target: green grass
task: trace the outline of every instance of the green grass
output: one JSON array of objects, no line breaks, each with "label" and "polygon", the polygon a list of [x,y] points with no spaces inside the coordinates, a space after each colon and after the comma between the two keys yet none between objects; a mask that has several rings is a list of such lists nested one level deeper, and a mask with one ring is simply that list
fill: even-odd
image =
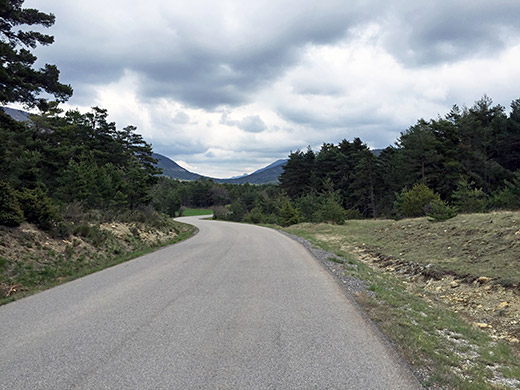
[{"label": "green grass", "polygon": [[182,212],[182,216],[200,216],[209,215],[213,214],[213,211],[210,209],[195,209],[187,208]]},{"label": "green grass", "polygon": [[[520,241],[518,233],[512,241],[516,222],[520,220],[520,213],[499,213],[482,215],[460,215],[457,219],[439,223],[430,223],[423,219],[397,221],[348,221],[343,227],[324,224],[299,224],[283,230],[305,238],[317,246],[342,257],[345,262],[357,266],[345,268],[346,273],[366,282],[369,291],[356,295],[357,300],[368,314],[392,341],[400,353],[410,364],[426,388],[469,389],[509,389],[507,382],[499,378],[508,378],[520,381],[520,357],[507,343],[494,340],[432,297],[426,296],[424,291],[402,281],[393,275],[377,270],[358,260],[355,251],[356,246],[362,246],[376,252],[420,262],[426,262],[442,269],[447,269],[457,272],[493,276],[505,280],[518,281],[518,259],[514,255],[516,242]],[[492,242],[493,248],[499,249],[503,258],[489,256],[481,248],[456,247],[470,240],[490,243],[491,237],[498,241]],[[484,263],[474,264],[471,260],[476,250],[485,259]],[[493,268],[493,259],[507,270]],[[511,255],[504,248],[513,246]],[[456,258],[455,262],[446,262],[446,258]],[[502,259],[515,263],[516,268]]]},{"label": "green grass", "polygon": [[[463,278],[476,278],[483,276],[492,278],[506,286],[520,286],[520,212],[497,212],[486,214],[471,214],[461,215],[446,221],[434,223],[428,222],[426,218],[408,219],[398,221],[388,220],[350,220],[341,226],[322,224],[312,226],[315,236],[326,235],[331,242],[339,248],[358,246],[373,254],[383,254],[397,259],[424,264],[430,264],[440,273],[448,273]],[[294,232],[307,228],[306,223],[292,228]]]}]

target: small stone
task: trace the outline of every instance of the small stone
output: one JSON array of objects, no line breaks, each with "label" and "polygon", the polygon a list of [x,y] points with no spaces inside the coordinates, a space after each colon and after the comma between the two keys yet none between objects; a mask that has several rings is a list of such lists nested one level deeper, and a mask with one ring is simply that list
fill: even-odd
[{"label": "small stone", "polygon": [[514,337],[511,337],[507,339],[509,342],[514,343],[520,343],[520,340],[519,339]]},{"label": "small stone", "polygon": [[498,310],[506,308],[509,306],[509,303],[504,301],[505,302],[501,302],[497,307]]},{"label": "small stone", "polygon": [[482,284],[489,282],[491,279],[491,278],[483,276],[482,276],[478,278],[477,281]]},{"label": "small stone", "polygon": [[460,285],[457,281],[453,281],[450,283],[450,287],[452,288],[456,288],[460,286]]},{"label": "small stone", "polygon": [[491,328],[493,327],[490,325],[489,324],[476,322],[477,323],[474,323],[475,326],[482,329]]}]

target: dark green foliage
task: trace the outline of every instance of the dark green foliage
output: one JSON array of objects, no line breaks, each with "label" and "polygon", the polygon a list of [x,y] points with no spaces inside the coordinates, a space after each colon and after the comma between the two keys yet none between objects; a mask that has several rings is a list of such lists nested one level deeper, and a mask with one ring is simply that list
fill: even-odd
[{"label": "dark green foliage", "polygon": [[[54,40],[52,36],[28,30],[26,26],[40,25],[47,28],[54,24],[55,18],[53,14],[46,14],[35,9],[22,9],[23,0],[0,0],[0,103],[4,104],[12,102],[19,102],[31,107],[36,106],[42,109],[49,107],[46,99],[38,96],[43,92],[52,95],[59,101],[64,102],[73,94],[70,86],[59,83],[59,72],[55,65],[46,64],[42,69],[36,70],[32,68],[37,59],[28,49],[34,49],[39,45],[47,45],[52,44]],[[18,26],[22,27],[17,30]]]},{"label": "dark green foliage", "polygon": [[345,211],[343,208],[334,197],[327,197],[324,201],[319,208],[316,213],[314,220],[318,222],[324,222],[341,225],[344,224],[346,217]]},{"label": "dark green foliage", "polygon": [[470,186],[466,180],[461,179],[458,184],[457,189],[452,193],[453,204],[459,212],[464,213],[480,213],[484,211],[487,205],[488,201],[488,197],[481,189],[473,188]]},{"label": "dark green foliage", "polygon": [[[108,123],[106,111],[95,107],[91,113],[83,114],[71,110],[63,115],[54,106],[52,110],[40,116],[30,115],[31,121],[26,123],[16,123],[0,113],[0,131],[5,137],[5,141],[0,148],[0,172],[4,181],[17,191],[17,199],[27,221],[35,223],[44,229],[58,228],[60,219],[56,205],[78,202],[86,209],[117,210],[124,211],[138,208],[148,203],[151,199],[151,190],[157,181],[158,170],[154,165],[151,146],[144,141],[141,136],[134,133],[135,128],[130,126],[118,132],[114,123]],[[170,199],[167,212],[172,212],[174,199]],[[16,219],[6,220],[3,224],[15,224]]]},{"label": "dark green foliage", "polygon": [[456,216],[457,212],[456,208],[450,206],[445,202],[440,199],[433,199],[430,203],[428,209],[427,214],[429,222],[438,222],[447,220]]},{"label": "dark green foliage", "polygon": [[350,210],[345,210],[344,215],[346,220],[359,220],[364,219],[363,215],[356,209],[348,209]]},{"label": "dark green foliage", "polygon": [[[462,212],[480,212],[488,208],[520,209],[519,193],[514,172],[520,167],[520,98],[511,104],[511,114],[507,115],[504,107],[495,104],[485,95],[470,108],[459,109],[456,105],[445,117],[429,121],[422,119],[401,134],[395,146],[386,148],[375,156],[358,138],[351,142],[344,140],[337,145],[324,144],[316,155],[310,150],[305,154],[301,152],[292,153],[281,177],[281,186],[301,211],[304,220],[314,220],[314,210],[321,207],[320,198],[324,191],[327,181],[331,182],[334,191],[339,191],[339,202],[345,209],[356,210],[365,217],[394,216],[397,208],[401,207],[403,190],[420,182],[432,190],[438,198],[451,203]],[[405,216],[423,216],[425,211],[419,199],[414,200],[419,209],[406,209]],[[460,186],[461,177],[467,183]]]},{"label": "dark green foliage", "polygon": [[299,223],[299,215],[298,210],[290,203],[289,199],[285,199],[280,209],[278,216],[278,224],[284,227]]},{"label": "dark green foliage", "polygon": [[23,190],[19,191],[17,195],[20,206],[23,211],[24,217],[28,222],[35,223],[41,228],[47,230],[54,228],[61,219],[58,209],[47,195],[47,193],[44,187],[40,185],[33,189],[24,188]]},{"label": "dark green foliage", "polygon": [[504,180],[504,186],[492,193],[490,201],[491,208],[498,209],[514,210],[520,208],[520,169],[515,174],[511,180]]},{"label": "dark green foliage", "polygon": [[266,219],[262,212],[262,209],[259,207],[255,207],[250,211],[243,217],[243,221],[247,223],[251,223],[256,224],[265,223]]},{"label": "dark green foliage", "polygon": [[414,185],[412,189],[404,188],[396,197],[395,207],[399,216],[406,217],[416,217],[425,216],[433,200],[440,200],[439,196],[424,184],[420,183]]},{"label": "dark green foliage", "polygon": [[171,217],[175,217],[178,213],[181,207],[181,197],[178,188],[178,183],[175,181],[162,176],[157,184],[157,185],[152,188],[152,198],[151,205],[158,211]]},{"label": "dark green foliage", "polygon": [[0,181],[0,225],[9,226],[17,226],[21,224],[24,220],[24,215],[19,203],[18,198],[16,193],[10,185],[4,181]]}]

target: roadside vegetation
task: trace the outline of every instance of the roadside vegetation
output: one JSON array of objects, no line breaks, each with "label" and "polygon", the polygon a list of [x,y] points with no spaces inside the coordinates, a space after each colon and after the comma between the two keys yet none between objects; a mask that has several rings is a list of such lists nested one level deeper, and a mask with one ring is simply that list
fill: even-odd
[{"label": "roadside vegetation", "polygon": [[169,218],[159,216],[155,211],[151,210],[130,214],[108,217],[98,212],[84,213],[80,207],[70,206],[66,213],[69,233],[66,237],[54,235],[47,231],[40,229],[34,224],[24,223],[18,227],[0,227],[0,305],[23,297],[129,260],[190,237],[196,229],[192,226],[180,223]]},{"label": "roadside vegetation", "polygon": [[520,297],[518,293],[520,284],[520,223],[520,212],[500,212],[487,214],[463,214],[444,222],[431,223],[425,218],[397,220],[382,220],[348,221],[343,225],[305,223],[289,227],[283,230],[307,239],[312,243],[339,256],[345,264],[344,270],[346,274],[364,281],[367,290],[354,296],[357,301],[390,339],[410,364],[426,388],[439,389],[516,389],[520,387]]},{"label": "roadside vegetation", "polygon": [[188,208],[184,208],[180,210],[179,216],[187,216],[185,217],[192,216],[208,216],[212,214],[214,212],[210,209],[196,209]]},{"label": "roadside vegetation", "polygon": [[88,114],[73,110],[65,112],[59,108],[59,103],[64,102],[72,95],[72,87],[59,83],[59,70],[52,64],[40,69],[33,68],[37,58],[30,52],[39,45],[50,45],[54,37],[30,30],[32,26],[49,27],[54,23],[54,15],[23,8],[23,0],[2,2],[0,30],[1,65],[0,104],[21,103],[28,109],[40,109],[40,114],[29,114],[26,121],[16,121],[0,109],[0,304],[121,262],[191,235],[194,229],[178,223],[159,212],[151,205],[152,191],[161,172],[152,156],[152,146],[145,141],[132,124],[120,129],[108,119],[108,111],[95,106]]}]

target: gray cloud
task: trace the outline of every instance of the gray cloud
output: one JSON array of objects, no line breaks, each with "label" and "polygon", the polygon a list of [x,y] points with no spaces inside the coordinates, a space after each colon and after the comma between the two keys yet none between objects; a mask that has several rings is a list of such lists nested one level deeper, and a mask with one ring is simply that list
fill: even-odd
[{"label": "gray cloud", "polygon": [[518,63],[520,52],[520,3],[516,0],[503,0],[498,3],[481,0],[427,0],[421,1],[345,0],[278,0],[267,2],[150,0],[144,3],[129,3],[122,0],[77,2],[66,0],[26,0],[24,6],[56,14],[56,25],[44,32],[55,35],[55,44],[35,50],[39,65],[56,64],[61,72],[61,81],[72,85],[75,93],[69,104],[84,107],[103,105],[115,114],[118,125],[135,124],[159,153],[178,158],[209,173],[221,169],[228,176],[244,172],[246,167],[258,167],[268,159],[285,157],[289,151],[358,136],[371,145],[381,147],[389,144],[419,117],[429,118],[445,114],[453,104],[471,104],[485,93],[505,104],[518,97],[520,74]]},{"label": "gray cloud", "polygon": [[513,36],[518,41],[519,28],[517,15],[520,15],[520,4],[516,1],[504,1],[499,4],[493,2],[464,0],[455,2],[431,0],[416,2],[402,0],[396,7],[392,1],[392,6],[388,5],[382,17],[383,33],[385,46],[395,54],[405,65],[410,67],[435,64],[496,53],[505,47]]},{"label": "gray cloud", "polygon": [[231,126],[235,126],[247,132],[252,133],[259,133],[264,131],[268,128],[265,123],[260,116],[256,115],[247,116],[240,120],[233,120],[228,117],[227,113],[223,113],[221,119],[220,123],[226,125]]}]

